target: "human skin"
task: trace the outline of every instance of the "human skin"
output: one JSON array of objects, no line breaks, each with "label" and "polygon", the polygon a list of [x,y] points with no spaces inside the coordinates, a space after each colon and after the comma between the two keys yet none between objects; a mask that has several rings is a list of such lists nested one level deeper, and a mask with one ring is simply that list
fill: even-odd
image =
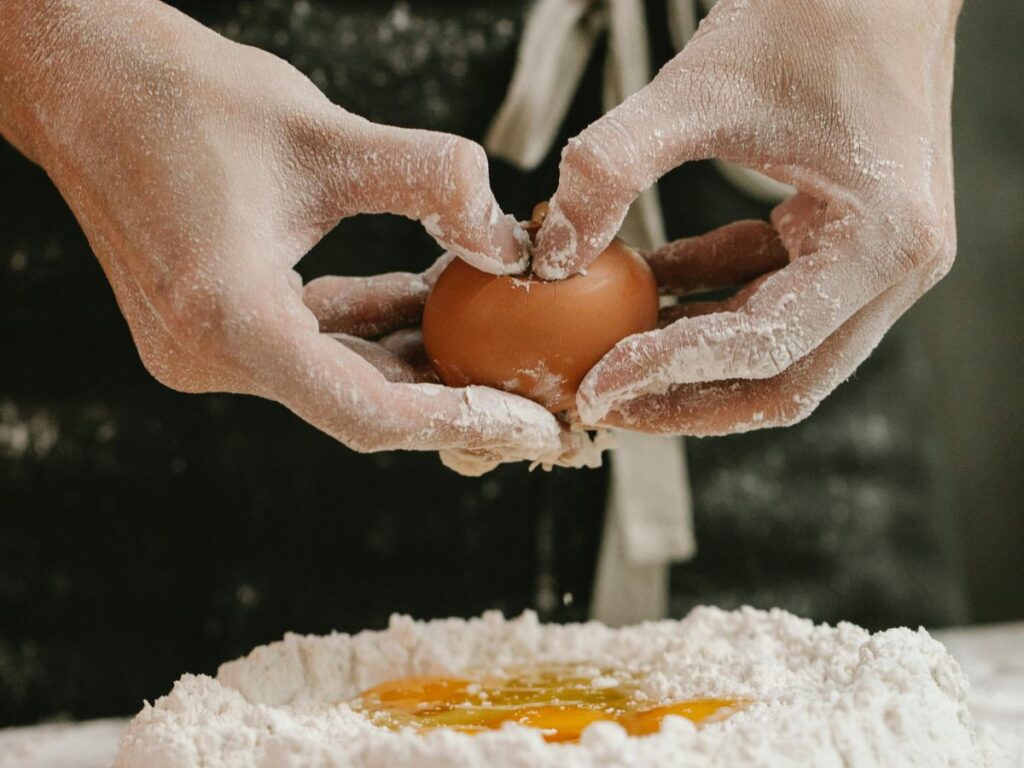
[{"label": "human skin", "polygon": [[0,134],[47,171],[77,217],[112,286],[146,368],[163,384],[184,392],[233,392],[271,398],[356,451],[403,449],[477,451],[501,461],[558,457],[568,433],[544,408],[524,399],[482,387],[446,388],[405,358],[416,358],[415,339],[407,333],[393,343],[364,341],[415,323],[440,264],[421,275],[391,274],[368,278],[324,278],[304,288],[294,265],[342,218],[363,213],[394,213],[421,221],[443,248],[484,270],[497,273],[522,271],[527,258],[520,226],[501,212],[489,188],[486,158],[479,145],[452,135],[375,125],[333,104],[297,70],[270,54],[226,40],[156,0],[0,0]]},{"label": "human skin", "polygon": [[956,247],[950,129],[954,35],[960,0],[919,0],[902,4],[873,0],[722,0],[702,23],[695,37],[646,87],[572,139],[562,154],[559,185],[538,238],[533,270],[547,279],[561,279],[584,268],[616,233],[632,200],[660,176],[687,161],[718,156],[794,185],[800,192],[773,210],[772,226],[743,222],[647,254],[666,292],[683,294],[698,287],[741,285],[743,289],[727,301],[690,303],[666,310],[660,329],[624,340],[592,369],[578,390],[577,405],[582,421],[659,433],[711,436],[796,423],[805,417],[868,356],[894,321],[951,268]]}]

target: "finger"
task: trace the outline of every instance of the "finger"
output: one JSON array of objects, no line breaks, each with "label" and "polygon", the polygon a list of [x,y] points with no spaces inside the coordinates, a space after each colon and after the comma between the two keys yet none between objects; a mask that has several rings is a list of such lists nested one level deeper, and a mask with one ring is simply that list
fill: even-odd
[{"label": "finger", "polygon": [[416,324],[419,320],[430,288],[419,274],[405,273],[390,273],[368,277],[325,276],[312,281],[304,288],[303,301],[317,318],[321,333],[339,333],[372,338],[398,329]]},{"label": "finger", "polygon": [[718,156],[737,159],[733,146],[743,146],[764,107],[757,99],[746,98],[748,88],[734,87],[733,78],[708,76],[702,63],[685,51],[646,87],[631,96],[568,142],[561,156],[558,187],[550,202],[548,215],[538,234],[532,269],[543,279],[562,279],[586,267],[605,248],[618,231],[633,200],[662,175],[686,161]]},{"label": "finger", "polygon": [[450,252],[446,252],[435,260],[433,264],[422,273],[422,277],[425,284],[431,289],[441,274],[456,256]]},{"label": "finger", "polygon": [[766,274],[756,278],[735,294],[725,299],[717,301],[687,301],[662,308],[659,312],[658,328],[665,328],[681,318],[689,318],[716,313],[735,312],[744,307],[750,298],[770,275]]},{"label": "finger", "polygon": [[439,380],[427,356],[423,343],[422,331],[418,328],[406,328],[379,339],[379,345],[393,354],[417,371],[421,381],[431,381],[435,382]]},{"label": "finger", "polygon": [[486,449],[512,460],[529,459],[550,451],[558,442],[559,425],[545,409],[527,400],[482,387],[454,389],[432,384],[408,383],[388,383],[374,367],[328,337],[321,335],[296,349],[296,362],[291,366],[305,372],[299,380],[279,381],[275,397],[303,419],[359,451],[396,450],[438,450],[447,448]]},{"label": "finger", "polygon": [[578,391],[577,402],[582,418],[594,424],[619,400],[630,400],[645,394],[662,394],[674,385],[731,379],[769,378],[778,375],[817,346],[864,305],[907,274],[900,257],[888,251],[878,253],[875,248],[915,250],[919,245],[904,245],[902,238],[890,237],[891,242],[867,235],[867,225],[855,225],[856,236],[848,231],[832,236],[826,249],[803,257],[767,277],[739,311],[683,318],[663,330],[636,335],[620,343],[587,374]]},{"label": "finger", "polygon": [[388,449],[439,450],[446,448],[460,448],[492,451],[507,461],[531,460],[554,451],[559,443],[560,427],[556,419],[544,408],[529,400],[485,387],[449,388],[434,384],[391,384],[385,414],[398,411],[397,427],[387,431],[381,445]]},{"label": "finger", "polygon": [[[592,438],[589,432],[581,430],[562,429],[561,444],[558,450],[533,458],[530,469],[540,466],[547,471],[556,466],[574,468],[596,468],[602,465],[602,452],[614,444],[605,430],[599,430]],[[441,462],[447,467],[460,474],[468,476],[481,476],[508,461],[492,451],[478,450],[452,449],[440,452]]]},{"label": "finger", "polygon": [[754,220],[734,222],[699,236],[677,240],[645,255],[662,292],[678,295],[745,284],[766,272],[780,269],[788,263],[789,256],[777,233],[767,222]]},{"label": "finger", "polygon": [[360,338],[343,334],[330,334],[334,339],[372,365],[381,373],[388,382],[395,383],[437,383],[437,377],[427,368],[415,366],[399,355],[386,348],[380,344]]},{"label": "finger", "polygon": [[922,290],[911,280],[905,280],[887,291],[859,311],[814,351],[776,377],[760,380],[736,380],[682,385],[665,394],[651,394],[620,403],[603,420],[602,425],[662,434],[701,436],[723,435],[771,427],[789,426],[809,416],[826,396],[850,376],[875,348],[887,329],[915,300]]},{"label": "finger", "polygon": [[855,189],[858,181],[842,171],[848,164],[834,160],[835,145],[829,139],[842,128],[807,119],[807,105],[792,97],[780,97],[763,78],[756,57],[722,54],[744,50],[758,42],[745,23],[732,18],[722,5],[722,13],[712,13],[686,48],[657,74],[653,81],[570,140],[562,154],[558,189],[551,199],[549,216],[538,234],[533,270],[544,279],[561,279],[587,266],[615,236],[635,198],[662,175],[685,162],[716,157],[762,173],[832,202],[851,202],[851,196],[838,190]]},{"label": "finger", "polygon": [[252,382],[251,391],[280,402],[314,426],[359,451],[402,450],[438,450],[444,448],[489,449],[514,459],[532,458],[558,448],[560,428],[554,417],[539,405],[525,399],[483,387],[448,388],[433,384],[390,382],[370,362],[328,336],[317,332],[315,318],[281,279],[280,285],[263,285],[249,297],[231,296],[221,309],[226,320],[220,341],[220,357]]},{"label": "finger", "polygon": [[311,281],[303,290],[303,301],[318,319],[321,333],[340,333],[362,337],[375,337],[418,323],[427,297],[436,279],[454,256],[445,253],[426,271],[418,274],[401,272],[363,277],[324,276]]},{"label": "finger", "polygon": [[333,131],[339,150],[328,167],[340,217],[360,213],[394,213],[418,220],[441,245],[480,269],[495,274],[521,272],[527,264],[526,235],[513,217],[503,214],[490,188],[486,153],[476,142],[450,134],[377,125],[338,109],[333,122]]}]

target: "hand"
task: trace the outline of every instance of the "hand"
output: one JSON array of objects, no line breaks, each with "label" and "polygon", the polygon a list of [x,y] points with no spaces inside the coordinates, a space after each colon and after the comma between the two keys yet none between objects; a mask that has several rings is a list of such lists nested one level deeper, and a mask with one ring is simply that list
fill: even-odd
[{"label": "hand", "polygon": [[[518,271],[526,264],[518,225],[501,213],[489,189],[485,155],[475,143],[449,135],[375,125],[333,105],[295,69],[269,54],[230,42],[153,0],[70,0],[60,3],[7,5],[0,14],[0,129],[48,170],[82,225],[110,281],[147,369],[164,384],[184,392],[219,391],[252,394],[275,400],[355,450],[416,449],[483,450],[507,460],[536,458],[561,446],[561,427],[542,407],[519,397],[480,387],[454,389],[423,381],[422,371],[403,367],[409,345],[377,346],[321,333],[317,317],[305,304],[295,264],[339,219],[361,213],[393,213],[419,220],[444,247],[488,272]],[[306,294],[329,331],[375,336],[416,321],[430,275],[317,281]]]},{"label": "hand", "polygon": [[[318,318],[321,332],[328,333],[374,366],[391,382],[438,382],[423,348],[421,331],[414,324],[419,323],[427,296],[437,278],[453,257],[447,253],[422,274],[392,273],[365,278],[325,276],[309,283],[304,290],[304,302]],[[529,457],[534,464],[547,468],[558,466],[579,468],[600,466],[602,452],[613,444],[606,432],[600,431],[592,437],[576,422],[563,425],[557,444],[550,449]],[[512,459],[507,452],[490,448],[451,447],[440,451],[441,460],[448,467],[464,475],[479,476]],[[368,337],[380,337],[378,342],[371,341]]]},{"label": "hand", "polygon": [[[624,340],[593,368],[581,385],[576,401],[583,421],[655,432],[713,435],[791,424],[805,417],[868,356],[891,324],[950,269],[955,251],[950,122],[954,29],[960,2],[940,0],[895,4],[871,0],[724,0],[717,5],[686,48],[645,88],[571,140],[562,155],[560,183],[538,241],[533,270],[553,280],[583,269],[614,236],[632,200],[664,173],[687,161],[718,156],[792,184],[801,192],[772,211],[774,231],[745,225],[668,246],[650,257],[669,285],[685,283],[688,272],[718,263],[716,282],[737,285],[771,268],[729,301],[700,303],[672,310],[664,328]],[[780,264],[774,238],[779,237],[789,257]]]}]

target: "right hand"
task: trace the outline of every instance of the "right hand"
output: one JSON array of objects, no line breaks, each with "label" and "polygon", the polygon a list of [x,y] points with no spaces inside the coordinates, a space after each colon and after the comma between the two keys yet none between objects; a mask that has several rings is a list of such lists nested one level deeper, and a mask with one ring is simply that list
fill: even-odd
[{"label": "right hand", "polygon": [[[522,231],[499,208],[489,188],[485,155],[479,145],[451,135],[375,125],[333,104],[294,68],[272,55],[228,41],[152,0],[95,0],[70,11],[62,4],[24,11],[35,18],[0,61],[30,72],[35,84],[15,91],[24,102],[0,113],[28,116],[0,125],[0,129],[47,169],[79,220],[110,281],[146,368],[161,382],[179,391],[250,393],[280,402],[305,420],[359,452],[397,449],[482,451],[507,462],[560,452],[562,428],[544,408],[523,398],[482,387],[454,388],[385,376],[361,354],[321,331],[317,316],[306,306],[296,264],[340,219],[362,213],[393,213],[419,220],[443,247],[488,272],[517,272],[525,265]],[[415,319],[429,283],[406,276],[334,282],[333,308],[354,296],[364,303],[331,330],[375,335]],[[319,284],[320,299],[332,291],[329,280]],[[395,279],[409,289],[408,295],[394,294]],[[28,35],[29,28],[51,30],[50,35]]]},{"label": "right hand", "polygon": [[666,327],[624,339],[585,376],[576,397],[583,422],[661,434],[718,435],[793,424],[808,416],[872,352],[892,323],[951,268],[956,248],[950,119],[955,27],[961,0],[896,3],[872,0],[722,0],[702,22],[696,35],[651,83],[570,140],[562,155],[559,185],[538,238],[533,270],[546,279],[561,279],[584,269],[615,235],[633,199],[656,179],[685,162],[716,157],[763,172],[800,190],[772,212],[773,227],[738,224],[664,248],[652,257],[672,293],[687,292],[687,281],[714,266],[713,287],[746,285],[730,300],[681,306]]}]

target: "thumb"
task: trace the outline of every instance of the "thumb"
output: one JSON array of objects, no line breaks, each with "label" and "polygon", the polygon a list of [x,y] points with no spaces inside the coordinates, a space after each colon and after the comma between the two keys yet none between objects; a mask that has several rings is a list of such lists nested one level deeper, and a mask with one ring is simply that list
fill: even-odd
[{"label": "thumb", "polygon": [[440,245],[483,271],[500,274],[521,272],[527,265],[526,236],[514,218],[502,212],[490,188],[486,155],[480,144],[452,134],[379,125],[340,110],[338,133],[346,150],[341,167],[332,167],[341,216],[362,213],[393,213],[418,220]]},{"label": "thumb", "polygon": [[563,279],[587,267],[599,255],[617,233],[631,205],[638,195],[671,169],[688,160],[708,158],[717,154],[726,132],[726,117],[722,106],[713,96],[708,78],[685,69],[685,61],[664,69],[648,86],[633,95],[571,139],[563,151],[560,164],[559,185],[550,202],[547,217],[538,234],[532,270],[545,280]]}]

